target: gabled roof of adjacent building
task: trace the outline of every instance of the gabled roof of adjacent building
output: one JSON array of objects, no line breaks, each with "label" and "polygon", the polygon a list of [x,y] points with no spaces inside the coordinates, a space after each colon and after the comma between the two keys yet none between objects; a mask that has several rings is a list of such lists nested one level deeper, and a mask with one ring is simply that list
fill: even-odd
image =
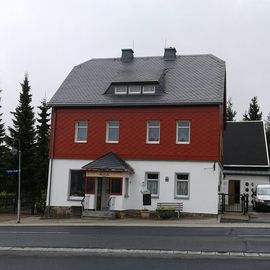
[{"label": "gabled roof of adjacent building", "polygon": [[[218,58],[212,55],[176,55],[169,61],[162,56],[154,57],[133,57],[133,50],[132,57],[126,61],[121,58],[93,59],[74,67],[52,98],[49,103],[50,106],[112,106],[179,105],[218,104],[224,103],[225,81],[225,62]],[[155,83],[161,85],[162,90],[154,95],[114,95],[107,91],[112,85],[118,83],[122,84]],[[172,48],[168,50],[176,50]]]},{"label": "gabled roof of adjacent building", "polygon": [[134,171],[132,167],[127,163],[115,154],[112,152],[110,152],[105,155],[89,163],[82,167],[82,169],[90,171],[94,171],[113,172],[123,172],[134,173]]},{"label": "gabled roof of adjacent building", "polygon": [[269,166],[269,159],[268,155],[266,138],[265,134],[264,125],[262,121],[244,121],[240,122],[227,122],[226,130],[224,132],[224,166],[239,167],[247,166],[248,167],[254,167]]}]

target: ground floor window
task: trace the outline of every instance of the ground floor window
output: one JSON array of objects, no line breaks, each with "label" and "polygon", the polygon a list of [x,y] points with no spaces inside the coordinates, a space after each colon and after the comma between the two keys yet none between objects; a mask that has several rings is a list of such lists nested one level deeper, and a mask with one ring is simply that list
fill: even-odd
[{"label": "ground floor window", "polygon": [[69,196],[84,196],[84,176],[82,170],[70,170],[70,187]]},{"label": "ground floor window", "polygon": [[147,188],[150,192],[153,197],[158,197],[159,195],[159,173],[151,172],[147,172],[146,174]]},{"label": "ground floor window", "polygon": [[94,177],[87,177],[85,183],[85,193],[88,194],[95,194],[95,186],[96,178]]},{"label": "ground floor window", "polygon": [[176,173],[175,186],[175,196],[178,198],[189,198],[189,174],[185,173]]},{"label": "ground floor window", "polygon": [[113,195],[122,195],[122,178],[110,178],[110,194]]}]

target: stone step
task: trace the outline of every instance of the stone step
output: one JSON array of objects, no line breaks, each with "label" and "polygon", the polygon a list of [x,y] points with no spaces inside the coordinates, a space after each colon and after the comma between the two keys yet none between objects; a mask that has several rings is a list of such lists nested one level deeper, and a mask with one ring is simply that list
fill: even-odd
[{"label": "stone step", "polygon": [[83,210],[82,215],[83,218],[92,218],[109,219],[115,219],[115,213],[111,211],[99,211],[87,210]]}]

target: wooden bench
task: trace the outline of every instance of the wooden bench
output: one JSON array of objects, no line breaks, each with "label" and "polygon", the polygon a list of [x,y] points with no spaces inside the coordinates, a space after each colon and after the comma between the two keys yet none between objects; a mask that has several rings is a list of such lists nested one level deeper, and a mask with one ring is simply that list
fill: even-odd
[{"label": "wooden bench", "polygon": [[165,207],[163,208],[174,208],[176,213],[177,213],[178,220],[180,217],[180,212],[182,212],[183,208],[183,202],[180,202],[176,203],[157,203],[157,209]]}]

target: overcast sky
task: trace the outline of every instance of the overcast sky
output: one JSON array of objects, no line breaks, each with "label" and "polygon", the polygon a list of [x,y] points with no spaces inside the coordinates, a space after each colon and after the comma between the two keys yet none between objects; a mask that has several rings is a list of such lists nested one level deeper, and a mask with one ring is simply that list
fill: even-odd
[{"label": "overcast sky", "polygon": [[4,122],[8,125],[12,124],[10,111],[14,111],[18,103],[20,84],[24,78],[24,74],[28,72],[33,98],[33,106],[38,106],[41,100],[45,97],[49,100],[69,73],[73,66],[95,57],[120,57],[122,48],[132,48],[134,43],[134,56],[145,56],[162,55],[165,47],[174,46],[177,50],[177,54],[206,54],[211,53],[226,61],[227,75],[227,96],[231,97],[239,120],[248,108],[250,99],[257,94],[264,120],[270,111],[270,0],[127,0],[4,0],[0,0],[0,89],[3,89],[1,102]]}]

